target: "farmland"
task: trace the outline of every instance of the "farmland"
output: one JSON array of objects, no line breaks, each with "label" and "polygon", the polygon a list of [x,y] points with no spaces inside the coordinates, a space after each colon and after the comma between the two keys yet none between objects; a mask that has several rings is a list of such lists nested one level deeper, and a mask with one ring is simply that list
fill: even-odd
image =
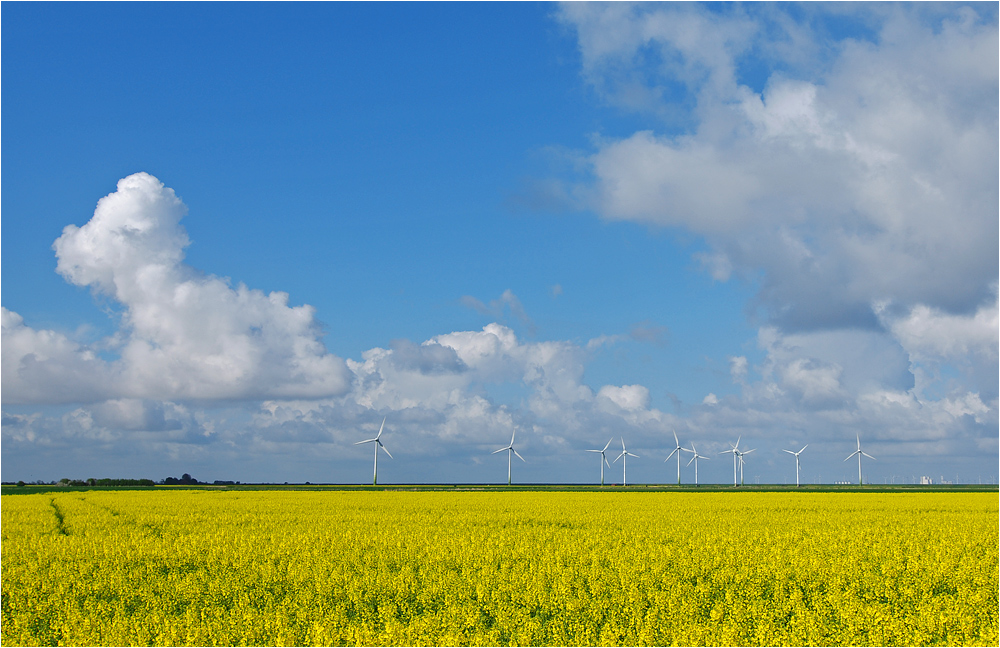
[{"label": "farmland", "polygon": [[672,645],[995,645],[998,641],[998,501],[995,493],[570,492],[240,491],[50,491],[2,498],[2,645],[283,645]]}]

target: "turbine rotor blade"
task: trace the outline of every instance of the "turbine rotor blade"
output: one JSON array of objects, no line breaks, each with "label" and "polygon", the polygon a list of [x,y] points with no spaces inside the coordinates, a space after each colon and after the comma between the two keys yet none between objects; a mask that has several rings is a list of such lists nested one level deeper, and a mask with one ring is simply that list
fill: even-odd
[{"label": "turbine rotor blade", "polygon": [[511,449],[511,450],[514,454],[516,456],[524,462],[526,462],[523,457],[521,457],[517,451],[512,448]]},{"label": "turbine rotor blade", "polygon": [[358,445],[362,444],[376,441],[378,439],[370,439],[362,441],[361,441],[354,443],[354,445]]},{"label": "turbine rotor blade", "polygon": [[800,453],[804,451],[808,446],[808,444],[807,444],[798,452]]},{"label": "turbine rotor blade", "polygon": [[379,438],[383,430],[386,419],[385,416],[380,427],[378,434],[377,433],[376,439]]},{"label": "turbine rotor blade", "polygon": [[788,450],[784,450],[783,448],[782,452],[783,451],[790,454],[796,455],[797,453]]},{"label": "turbine rotor blade", "polygon": [[869,458],[873,460],[877,460],[874,457],[866,453],[862,452],[860,453]]},{"label": "turbine rotor blade", "polygon": [[613,438],[611,439],[609,439],[609,441],[606,445],[602,451],[602,452],[606,451],[610,444],[613,440]]},{"label": "turbine rotor blade", "polygon": [[381,442],[379,442],[378,445],[391,459],[393,457]]},{"label": "turbine rotor blade", "polygon": [[665,462],[669,460],[672,456],[678,452],[678,450],[676,447],[668,456],[665,460]]},{"label": "turbine rotor blade", "polygon": [[491,452],[491,454],[495,454],[508,450],[508,448],[502,448],[495,451]]}]

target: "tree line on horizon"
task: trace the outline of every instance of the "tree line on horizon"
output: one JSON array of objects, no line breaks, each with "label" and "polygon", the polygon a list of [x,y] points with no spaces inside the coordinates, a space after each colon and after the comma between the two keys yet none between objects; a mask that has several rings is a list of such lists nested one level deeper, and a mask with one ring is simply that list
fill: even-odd
[{"label": "tree line on horizon", "polygon": [[[76,479],[64,478],[58,481],[46,482],[42,480],[37,480],[33,482],[26,482],[22,480],[16,482],[2,482],[6,485],[15,485],[21,487],[28,485],[33,485],[75,487],[125,487],[167,485],[207,485],[209,482],[201,482],[194,478],[189,473],[184,473],[180,478],[172,477],[167,477],[157,482],[151,479],[100,478]],[[211,485],[235,485],[241,483],[238,481],[227,481],[215,480]]]}]

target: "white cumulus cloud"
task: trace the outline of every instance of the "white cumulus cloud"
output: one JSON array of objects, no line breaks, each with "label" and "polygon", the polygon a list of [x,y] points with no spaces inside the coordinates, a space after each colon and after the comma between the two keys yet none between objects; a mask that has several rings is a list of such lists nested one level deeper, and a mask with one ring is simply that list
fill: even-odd
[{"label": "white cumulus cloud", "polygon": [[[755,306],[772,323],[788,331],[879,326],[870,305],[878,300],[966,315],[990,297],[998,263],[997,28],[995,13],[954,6],[927,13],[905,5],[860,12],[872,28],[872,39],[832,40],[820,26],[825,18],[822,7],[797,18],[782,8],[726,8],[717,12],[700,6],[567,4],[561,8],[562,20],[577,31],[585,76],[607,100],[649,116],[649,127],[624,137],[600,137],[588,158],[591,177],[575,195],[590,195],[590,207],[605,217],[680,228],[702,235],[711,248],[697,257],[714,278],[761,277]],[[740,80],[739,67],[752,58],[770,71],[759,90]]]},{"label": "white cumulus cloud", "polygon": [[69,402],[113,398],[166,399],[233,399],[275,397],[321,397],[343,393],[348,387],[348,373],[342,360],[326,352],[312,306],[289,306],[286,292],[264,293],[241,284],[233,288],[226,279],[201,273],[183,262],[188,237],[180,222],[187,209],[174,193],[151,175],[138,173],[121,180],[115,192],[101,199],[91,220],[81,227],[68,225],[54,244],[60,274],[76,285],[87,286],[116,300],[123,308],[116,360],[106,361],[53,332],[29,329],[17,314],[4,310],[3,345],[4,402]]}]

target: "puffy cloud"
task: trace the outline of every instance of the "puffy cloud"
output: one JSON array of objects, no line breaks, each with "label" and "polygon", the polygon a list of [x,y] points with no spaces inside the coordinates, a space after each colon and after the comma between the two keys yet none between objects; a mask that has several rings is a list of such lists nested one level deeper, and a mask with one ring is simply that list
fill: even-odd
[{"label": "puffy cloud", "polygon": [[624,385],[620,387],[610,385],[606,385],[599,390],[598,395],[599,398],[606,399],[622,410],[631,411],[642,410],[648,408],[650,401],[649,389],[641,385]]},{"label": "puffy cloud", "polygon": [[990,304],[982,307],[970,315],[954,315],[922,304],[914,307],[903,316],[894,316],[886,303],[875,304],[875,311],[886,326],[912,356],[921,359],[961,360],[971,356],[981,357],[995,364],[998,358],[998,346],[1000,342],[1000,311],[996,299]]},{"label": "puffy cloud", "polygon": [[734,382],[738,384],[742,384],[746,382],[748,370],[748,359],[744,356],[729,356],[730,370],[730,374]]},{"label": "puffy cloud", "polygon": [[33,329],[25,325],[21,316],[0,306],[2,318],[2,378],[4,403],[31,403],[92,401],[107,397],[113,391],[111,387],[112,378],[110,369],[93,351],[74,342],[64,335],[55,331]]},{"label": "puffy cloud", "polygon": [[909,356],[911,372],[917,377],[918,388],[922,391],[932,388],[939,382],[942,368],[955,367],[965,376],[965,382],[983,398],[995,402],[998,395],[998,378],[997,365],[1000,346],[1000,317],[996,297],[991,302],[969,315],[951,314],[921,304],[901,313],[889,303],[876,303],[874,309],[881,323],[899,343]]},{"label": "puffy cloud", "polygon": [[[982,16],[967,7],[947,7],[937,14],[900,6],[862,14],[873,38],[834,40],[826,35],[823,11],[811,11],[796,19],[782,9],[729,8],[716,12],[698,6],[563,5],[562,19],[577,30],[585,77],[609,100],[654,116],[655,127],[623,138],[599,138],[589,161],[593,180],[585,184],[591,207],[603,216],[685,229],[705,237],[712,249],[698,257],[712,277],[725,281],[732,273],[761,279],[755,306],[784,331],[879,326],[870,304],[882,300],[954,314],[970,314],[991,294],[997,267],[997,29],[995,11]],[[753,55],[771,70],[760,92],[741,78],[740,69]],[[682,108],[689,121],[676,117],[670,109]]]},{"label": "puffy cloud", "polygon": [[166,401],[156,401],[133,399],[113,399],[96,404],[90,408],[94,421],[103,427],[122,430],[159,432],[173,430],[179,430],[193,423],[192,418],[185,407]]},{"label": "puffy cloud", "polygon": [[122,324],[114,350],[120,358],[107,362],[55,332],[30,330],[16,314],[4,310],[3,333],[4,402],[80,402],[105,398],[174,399],[230,399],[323,397],[343,393],[349,386],[349,375],[342,360],[328,353],[320,340],[321,333],[311,305],[289,306],[286,292],[265,293],[239,285],[234,288],[226,279],[203,274],[182,262],[189,240],[180,222],[187,210],[173,191],[148,174],[139,173],[120,180],[117,191],[101,199],[91,220],[82,227],[67,226],[54,245],[58,259],[57,271],[70,282],[110,296],[123,307]]},{"label": "puffy cloud", "polygon": [[[650,391],[643,385],[603,386],[596,393],[582,381],[587,349],[565,341],[524,342],[511,329],[495,322],[478,331],[458,331],[433,337],[419,345],[399,340],[389,349],[375,348],[364,353],[361,361],[346,361],[355,376],[351,392],[335,399],[316,402],[270,403],[254,418],[259,432],[273,439],[275,429],[287,430],[303,424],[331,430],[334,437],[349,442],[356,429],[388,415],[400,448],[419,454],[441,454],[441,442],[459,442],[467,446],[459,451],[467,454],[469,445],[486,447],[503,440],[513,427],[525,431],[517,436],[521,444],[558,450],[589,442],[594,429],[636,430],[640,421],[654,428],[663,415],[650,407]],[[498,400],[491,393],[495,387],[508,396]],[[299,440],[282,432],[278,437]]]}]

